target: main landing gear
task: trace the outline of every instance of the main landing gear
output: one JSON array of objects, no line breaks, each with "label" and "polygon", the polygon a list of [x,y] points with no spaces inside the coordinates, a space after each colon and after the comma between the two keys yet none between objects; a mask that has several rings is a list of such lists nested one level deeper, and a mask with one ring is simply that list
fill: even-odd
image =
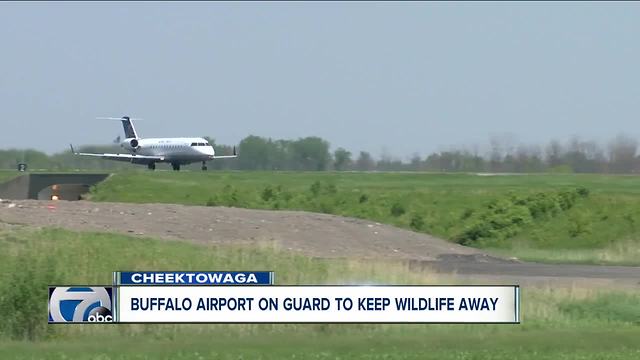
[{"label": "main landing gear", "polygon": [[155,163],[151,162],[153,163],[149,163],[148,165],[148,169],[153,171],[153,169],[154,171],[156,167]]},{"label": "main landing gear", "polygon": [[206,162],[204,161],[202,161],[202,165],[201,169],[202,171],[206,171],[207,169]]},{"label": "main landing gear", "polygon": [[180,164],[178,163],[173,163],[171,164],[174,171],[180,171]]}]

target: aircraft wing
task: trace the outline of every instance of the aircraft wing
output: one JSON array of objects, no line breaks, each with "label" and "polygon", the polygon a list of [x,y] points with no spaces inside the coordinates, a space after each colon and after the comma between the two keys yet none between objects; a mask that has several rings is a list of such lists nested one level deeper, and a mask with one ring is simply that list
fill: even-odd
[{"label": "aircraft wing", "polygon": [[90,156],[99,157],[105,159],[121,161],[145,163],[151,161],[164,161],[165,157],[159,156],[134,155],[130,154],[112,154],[106,153],[102,154],[94,153],[74,153],[75,155],[86,156]]},{"label": "aircraft wing", "polygon": [[219,159],[232,158],[236,158],[238,156],[236,151],[236,147],[234,145],[233,150],[233,155],[214,156],[213,155],[213,159]]},{"label": "aircraft wing", "polygon": [[127,154],[93,153],[82,153],[76,152],[72,146],[71,147],[72,153],[75,155],[99,157],[105,159],[130,162],[135,163],[146,163],[160,161],[164,161],[166,157],[162,156],[157,156],[139,155]]}]

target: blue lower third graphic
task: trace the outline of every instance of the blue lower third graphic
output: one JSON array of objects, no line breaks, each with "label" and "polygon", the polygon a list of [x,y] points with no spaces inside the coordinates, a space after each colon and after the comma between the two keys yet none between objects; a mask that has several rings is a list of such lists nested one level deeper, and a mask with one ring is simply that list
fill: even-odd
[{"label": "blue lower third graphic", "polygon": [[114,285],[121,285],[208,285],[273,285],[274,273],[270,271],[207,271],[203,272],[193,271],[149,271],[135,272],[125,271],[125,272],[114,272]]},{"label": "blue lower third graphic", "polygon": [[78,287],[49,287],[49,323],[70,323],[113,322],[112,306],[113,302],[113,292],[112,287]]}]

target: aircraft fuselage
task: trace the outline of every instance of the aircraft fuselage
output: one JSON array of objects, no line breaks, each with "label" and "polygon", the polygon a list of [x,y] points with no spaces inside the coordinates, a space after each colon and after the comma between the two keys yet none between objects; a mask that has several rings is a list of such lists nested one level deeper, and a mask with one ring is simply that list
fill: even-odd
[{"label": "aircraft fuselage", "polygon": [[120,143],[121,147],[133,155],[156,156],[165,158],[163,162],[179,163],[184,164],[196,162],[212,160],[215,156],[215,152],[212,146],[203,138],[157,138],[137,139],[129,138]]}]

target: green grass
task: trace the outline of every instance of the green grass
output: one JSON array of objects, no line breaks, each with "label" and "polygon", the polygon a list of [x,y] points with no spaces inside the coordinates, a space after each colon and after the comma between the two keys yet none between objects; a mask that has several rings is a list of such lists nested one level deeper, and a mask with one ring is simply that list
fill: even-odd
[{"label": "green grass", "polygon": [[604,264],[610,264],[636,266],[640,264],[640,247],[637,241],[616,241],[603,247],[598,247],[587,249],[569,249],[565,250],[551,249],[531,248],[529,242],[516,240],[509,248],[497,249],[490,249],[491,253],[507,257],[515,257],[532,261],[563,264],[570,263],[591,264],[595,265]]},{"label": "green grass", "polygon": [[46,285],[53,283],[84,284],[110,283],[113,270],[211,269],[216,270],[275,270],[278,284],[362,283],[413,284],[452,283],[451,279],[438,277],[428,272],[416,272],[399,263],[314,259],[269,248],[218,246],[204,246],[178,242],[134,238],[116,234],[80,233],[55,229],[36,230],[6,227],[0,229],[0,335],[0,359],[278,359],[285,358],[308,359],[514,359],[634,359],[640,357],[640,292],[628,290],[609,291],[595,288],[522,287],[522,325],[307,325],[299,324],[223,325],[166,325],[46,326]]},{"label": "green grass", "polygon": [[22,173],[15,171],[4,171],[0,170],[0,183],[2,183],[20,175]]},{"label": "green grass", "polygon": [[[266,209],[288,209],[321,212],[368,219],[434,235],[454,241],[479,224],[488,224],[495,220],[500,228],[466,244],[529,260],[622,264],[640,264],[640,205],[640,177],[628,176],[549,174],[498,176],[481,176],[465,174],[305,172],[154,172],[128,172],[117,174],[93,190],[92,199],[96,201],[149,202],[229,206]],[[582,187],[589,191],[588,196],[578,198],[570,208],[519,222],[523,208],[508,202],[505,210],[489,210],[492,203],[502,204],[515,196],[522,198],[533,196],[555,197],[562,192],[573,191]],[[560,257],[557,254],[569,254],[575,252],[581,255]]]},{"label": "green grass", "polygon": [[640,357],[640,349],[636,344],[639,331],[610,329],[606,333],[602,331],[516,331],[508,336],[501,332],[490,331],[486,334],[469,334],[459,330],[429,334],[424,330],[418,335],[407,332],[373,334],[368,336],[358,335],[300,335],[293,333],[285,334],[248,334],[238,337],[211,337],[204,335],[193,337],[178,336],[171,339],[136,338],[110,337],[95,339],[84,338],[55,343],[51,342],[34,344],[16,343],[0,343],[0,357],[9,359],[102,359],[176,359],[180,360],[221,359],[417,359],[467,360],[472,359],[537,359],[631,360]]}]

